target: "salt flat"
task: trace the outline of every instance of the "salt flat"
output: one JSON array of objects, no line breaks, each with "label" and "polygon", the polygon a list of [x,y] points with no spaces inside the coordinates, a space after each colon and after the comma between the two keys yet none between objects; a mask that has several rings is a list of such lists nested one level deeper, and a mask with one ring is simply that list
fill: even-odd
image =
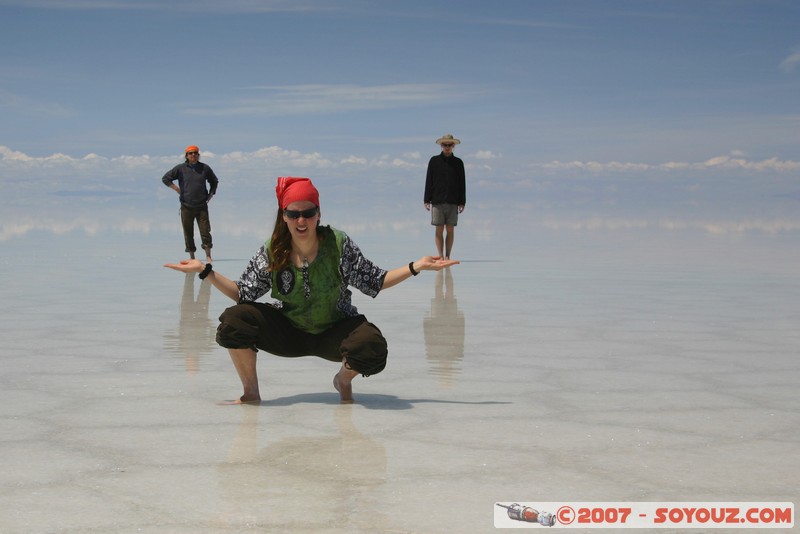
[{"label": "salt flat", "polygon": [[[0,396],[0,531],[9,532],[493,532],[495,502],[614,501],[797,501],[799,422],[797,406],[800,288],[793,249],[778,239],[731,242],[698,235],[691,239],[635,236],[556,234],[527,241],[515,252],[495,244],[460,242],[464,262],[442,274],[427,272],[373,299],[355,295],[357,305],[389,338],[389,365],[382,374],[355,381],[356,405],[340,405],[330,382],[337,367],[316,358],[289,360],[260,354],[263,403],[258,406],[219,406],[218,401],[237,397],[240,385],[225,350],[213,343],[217,316],[230,302],[197,279],[160,267],[177,258],[171,235],[125,240],[83,235],[33,235],[3,243]],[[258,242],[218,246],[217,271],[237,277]],[[360,246],[387,268],[416,256],[407,246],[368,241]]]}]

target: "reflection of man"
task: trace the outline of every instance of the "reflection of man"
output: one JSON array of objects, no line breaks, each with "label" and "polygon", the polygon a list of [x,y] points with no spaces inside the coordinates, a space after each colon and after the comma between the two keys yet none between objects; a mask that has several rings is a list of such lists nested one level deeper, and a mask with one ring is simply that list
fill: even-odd
[{"label": "reflection of man", "polygon": [[453,155],[454,146],[461,143],[459,139],[454,138],[450,133],[435,141],[442,147],[442,152],[438,155],[431,158],[428,163],[424,196],[424,207],[431,212],[431,224],[435,226],[435,242],[439,257],[450,258],[454,237],[454,229],[458,222],[458,215],[464,210],[466,200],[465,171],[463,161],[457,157]]},{"label": "reflection of man", "polygon": [[185,361],[186,371],[193,373],[198,371],[200,358],[203,354],[210,354],[215,346],[215,325],[209,318],[209,304],[212,284],[207,281],[202,281],[196,301],[194,297],[194,281],[196,277],[192,274],[186,274],[180,310],[181,311],[177,336],[164,336],[176,338],[173,347],[168,342],[166,349],[171,349],[183,356]]},{"label": "reflection of man", "polygon": [[454,377],[460,370],[460,363],[463,359],[464,351],[465,325],[465,318],[463,312],[459,311],[455,295],[452,273],[450,269],[445,269],[437,273],[435,291],[435,296],[431,301],[431,313],[423,319],[424,336],[428,361],[431,365],[431,372],[439,377],[441,386],[449,388],[453,386]]},{"label": "reflection of man", "polygon": [[[194,222],[197,222],[203,248],[206,254],[208,263],[212,260],[211,256],[212,240],[208,204],[217,191],[218,180],[211,167],[199,161],[200,155],[198,146],[191,145],[185,148],[185,162],[176,166],[165,174],[162,179],[163,183],[177,192],[179,196],[181,206],[180,211],[182,225],[185,241],[186,250],[194,260],[196,248],[194,238]],[[177,180],[178,184],[173,183]]]}]

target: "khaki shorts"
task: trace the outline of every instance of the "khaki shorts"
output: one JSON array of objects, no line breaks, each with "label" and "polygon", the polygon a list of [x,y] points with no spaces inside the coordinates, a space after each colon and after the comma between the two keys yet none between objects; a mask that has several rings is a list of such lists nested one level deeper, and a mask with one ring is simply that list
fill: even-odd
[{"label": "khaki shorts", "polygon": [[436,204],[431,206],[431,224],[435,226],[440,226],[444,225],[453,226],[457,226],[458,220],[458,206],[454,204]]}]

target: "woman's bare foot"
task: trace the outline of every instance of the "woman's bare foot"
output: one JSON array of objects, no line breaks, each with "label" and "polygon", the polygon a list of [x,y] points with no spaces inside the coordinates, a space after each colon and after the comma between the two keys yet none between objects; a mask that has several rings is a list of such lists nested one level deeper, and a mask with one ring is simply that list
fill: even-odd
[{"label": "woman's bare foot", "polygon": [[244,395],[238,399],[234,400],[228,400],[220,401],[217,405],[233,405],[254,404],[259,404],[261,401],[260,396],[256,398],[246,397]]},{"label": "woman's bare foot", "polygon": [[335,375],[333,379],[333,384],[335,388],[340,394],[340,400],[341,404],[350,404],[355,403],[352,394],[352,378],[341,378],[341,371]]}]

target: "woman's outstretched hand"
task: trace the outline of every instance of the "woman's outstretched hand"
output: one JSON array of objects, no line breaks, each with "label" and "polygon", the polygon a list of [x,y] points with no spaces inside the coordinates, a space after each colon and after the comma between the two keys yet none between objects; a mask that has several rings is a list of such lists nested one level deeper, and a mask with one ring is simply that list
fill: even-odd
[{"label": "woman's outstretched hand", "polygon": [[440,256],[425,256],[408,265],[394,269],[388,272],[384,278],[382,289],[387,289],[394,286],[403,281],[406,280],[422,271],[428,270],[439,271],[443,269],[461,263],[456,260],[444,259]]},{"label": "woman's outstretched hand", "polygon": [[456,260],[444,259],[440,256],[424,256],[415,262],[415,267],[416,271],[429,270],[439,271],[444,268],[459,264],[460,262]]},{"label": "woman's outstretched hand", "polygon": [[189,259],[187,260],[182,260],[178,263],[169,263],[164,265],[164,267],[186,273],[203,273],[208,266],[209,268],[204,281],[208,281],[222,293],[236,302],[239,302],[239,289],[238,285],[221,274],[215,272],[210,269],[211,263],[204,263],[197,259]]},{"label": "woman's outstretched hand", "polygon": [[200,260],[194,259],[190,259],[186,260],[182,260],[177,264],[166,264],[163,266],[171,269],[187,273],[197,272],[198,273],[202,272],[204,268],[204,264]]}]

